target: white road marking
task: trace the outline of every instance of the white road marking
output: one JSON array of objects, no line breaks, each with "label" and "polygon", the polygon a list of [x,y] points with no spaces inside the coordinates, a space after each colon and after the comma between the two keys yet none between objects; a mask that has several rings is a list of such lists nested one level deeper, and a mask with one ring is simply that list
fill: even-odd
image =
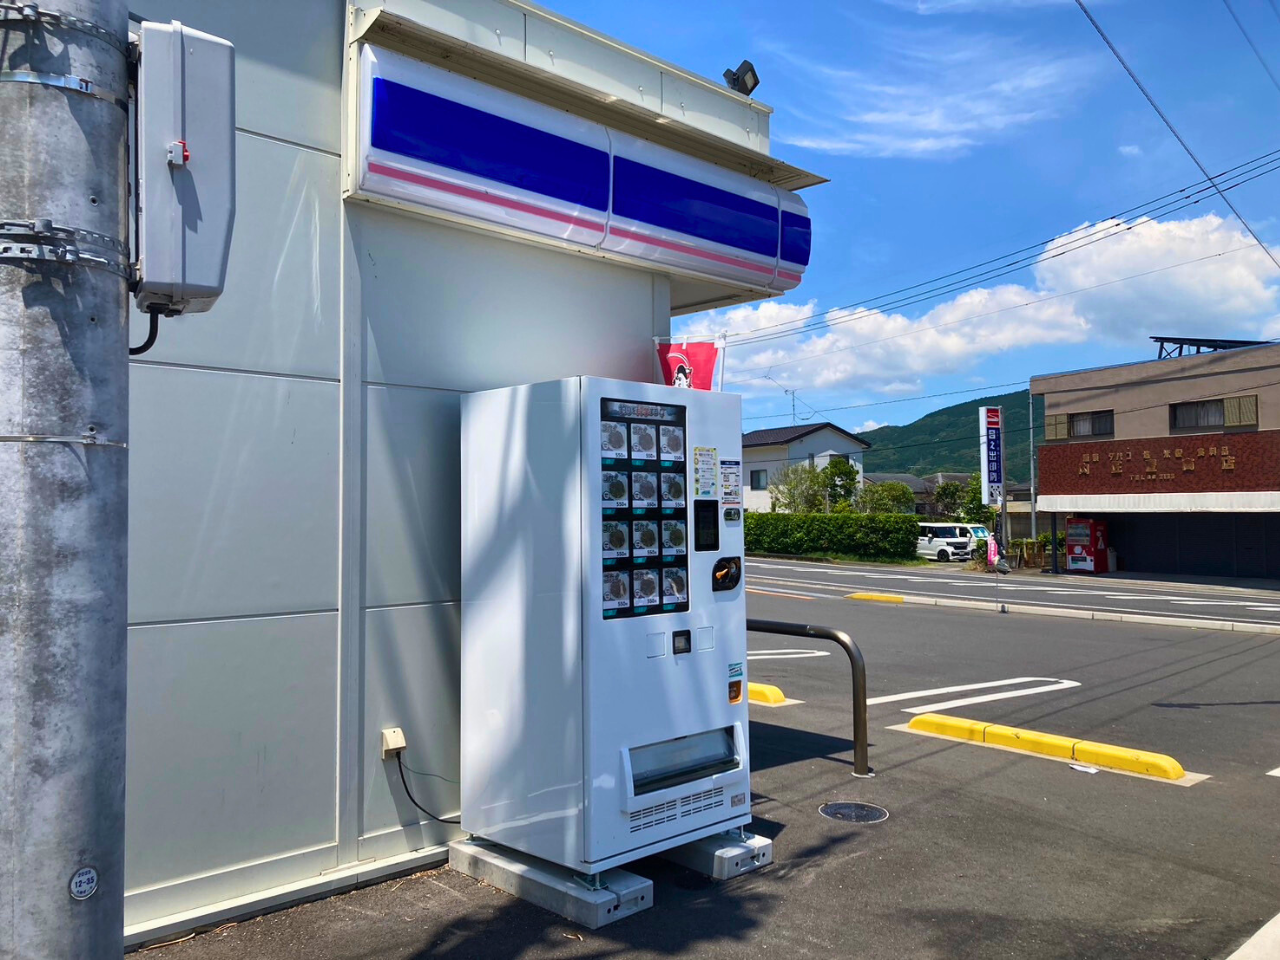
[{"label": "white road marking", "polygon": [[1276,915],[1247,941],[1227,958],[1227,960],[1271,960],[1280,954],[1280,915]]},{"label": "white road marking", "polygon": [[831,656],[831,651],[824,651],[797,649],[781,649],[777,650],[762,651],[753,653],[749,652],[747,656],[747,660],[765,660],[798,659]]},{"label": "white road marking", "polygon": [[1248,602],[1236,601],[1208,600],[1180,600],[1176,599],[1170,601],[1172,604],[1190,606],[1247,606]]},{"label": "white road marking", "polygon": [[1280,777],[1280,768],[1277,768],[1271,771],[1266,774],[1267,776]]},{"label": "white road marking", "polygon": [[830,596],[826,594],[817,594],[792,590],[792,591],[785,592],[766,590],[755,587],[748,586],[744,589],[747,593],[760,594],[793,599],[802,599],[806,600],[819,599],[826,599]]},{"label": "white road marking", "polygon": [[893,695],[870,698],[868,704],[873,705],[910,699],[915,699],[979,689],[1014,685],[1024,683],[1048,681],[1056,683],[1056,678],[1030,677],[1021,677],[1002,680],[950,686],[913,691]]},{"label": "white road marking", "polygon": [[996,700],[1013,698],[1081,686],[1078,681],[1039,677],[1021,677],[1001,680],[920,690],[868,699],[868,705],[872,705],[974,690],[1008,686],[1041,681],[1045,685],[928,704],[920,707],[904,708],[903,712],[921,713]]},{"label": "white road marking", "polygon": [[918,707],[904,708],[903,712],[915,714],[937,711],[979,703],[1013,698],[1081,686],[1079,682],[1071,680],[1059,680],[1043,686],[991,694],[923,705]]}]

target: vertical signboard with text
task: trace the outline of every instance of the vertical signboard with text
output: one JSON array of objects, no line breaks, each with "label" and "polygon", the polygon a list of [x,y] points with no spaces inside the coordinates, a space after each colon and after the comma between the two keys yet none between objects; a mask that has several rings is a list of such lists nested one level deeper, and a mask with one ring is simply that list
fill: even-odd
[{"label": "vertical signboard with text", "polygon": [[980,458],[981,472],[982,502],[987,505],[999,505],[1003,498],[1002,414],[1002,407],[979,407],[979,416],[981,443]]}]

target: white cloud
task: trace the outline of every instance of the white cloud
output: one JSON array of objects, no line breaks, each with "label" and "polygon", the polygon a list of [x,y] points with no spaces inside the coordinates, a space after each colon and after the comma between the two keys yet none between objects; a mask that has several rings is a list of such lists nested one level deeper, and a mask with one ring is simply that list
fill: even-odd
[{"label": "white cloud", "polygon": [[[871,310],[836,310],[808,334],[746,345],[730,337],[725,381],[742,380],[739,388],[750,393],[775,392],[778,386],[812,390],[861,389],[888,396],[925,392],[936,377],[967,373],[994,358],[1025,347],[1098,341],[1137,343],[1152,335],[1274,335],[1280,332],[1280,278],[1271,262],[1240,227],[1211,214],[1190,221],[1144,221],[1128,230],[1112,221],[1090,226],[1087,239],[1103,236],[1109,225],[1119,231],[1104,240],[1063,252],[1082,241],[1078,232],[1048,243],[1027,284],[1010,283],[970,289],[915,316]],[[821,311],[818,304],[771,301],[691,316],[679,330],[690,335],[772,333],[778,324],[801,323]],[[1205,257],[1212,258],[1168,270],[1169,265]]]},{"label": "white cloud", "polygon": [[784,50],[778,51],[807,81],[808,96],[804,113],[796,112],[793,132],[775,133],[775,138],[792,145],[831,153],[876,157],[938,158],[959,155],[1014,128],[1058,116],[1077,90],[1089,82],[1095,59],[1053,54],[1019,39],[955,33],[949,30],[916,30],[908,33],[879,28],[873,33],[866,29],[882,58],[876,66],[860,69],[825,65]]},{"label": "white cloud", "polygon": [[881,422],[870,419],[860,425],[850,428],[850,432],[857,434],[863,434],[885,426],[887,422]]},{"label": "white cloud", "polygon": [[1122,156],[1129,157],[1137,157],[1143,155],[1143,150],[1139,145],[1122,145],[1118,147],[1118,151]]}]

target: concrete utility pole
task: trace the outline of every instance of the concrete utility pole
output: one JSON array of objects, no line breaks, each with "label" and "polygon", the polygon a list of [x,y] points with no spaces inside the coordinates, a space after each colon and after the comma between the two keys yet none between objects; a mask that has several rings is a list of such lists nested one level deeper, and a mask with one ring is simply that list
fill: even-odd
[{"label": "concrete utility pole", "polygon": [[1029,455],[1030,477],[1030,506],[1031,538],[1034,542],[1038,537],[1037,527],[1036,500],[1036,449],[1034,443],[1035,430],[1034,409],[1034,396],[1029,392],[1029,433],[1030,451]]},{"label": "concrete utility pole", "polygon": [[0,6],[0,958],[20,960],[119,960],[122,953],[124,864],[128,367],[126,290],[127,0],[41,0]]}]

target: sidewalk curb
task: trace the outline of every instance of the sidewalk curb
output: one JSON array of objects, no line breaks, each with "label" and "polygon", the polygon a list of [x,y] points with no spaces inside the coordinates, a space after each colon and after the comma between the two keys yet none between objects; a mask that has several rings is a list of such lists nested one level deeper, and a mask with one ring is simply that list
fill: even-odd
[{"label": "sidewalk curb", "polygon": [[[1280,635],[1280,624],[1251,623],[1246,621],[1225,621],[1077,609],[1001,603],[992,601],[943,598],[904,594],[894,596],[895,600],[887,601],[887,595],[878,595],[874,598],[880,602],[899,602],[907,604],[968,609],[989,612],[1022,614],[1070,619],[1091,620],[1206,629],[1272,635]],[[847,594],[844,599],[869,600],[872,596],[864,594]]]},{"label": "sidewalk curb", "polygon": [[[1248,587],[1218,584],[1198,584],[1179,581],[1145,580],[1127,577],[1113,578],[1107,575],[1092,577],[1064,572],[1057,575],[1045,571],[1028,568],[1016,568],[1009,575],[1019,579],[1044,578],[1111,586],[1121,590],[1126,586],[1191,593],[1199,591],[1207,593],[1219,592],[1252,595],[1272,598],[1272,602],[1279,602],[1280,589],[1274,590],[1262,587]],[[949,564],[945,567],[935,563],[910,565],[891,562],[850,561],[792,555],[747,553],[746,559],[753,559],[808,563],[878,570],[891,569],[929,571],[926,575],[949,576],[961,574],[977,578],[993,576],[990,572],[971,571],[962,566],[953,567]]]}]

